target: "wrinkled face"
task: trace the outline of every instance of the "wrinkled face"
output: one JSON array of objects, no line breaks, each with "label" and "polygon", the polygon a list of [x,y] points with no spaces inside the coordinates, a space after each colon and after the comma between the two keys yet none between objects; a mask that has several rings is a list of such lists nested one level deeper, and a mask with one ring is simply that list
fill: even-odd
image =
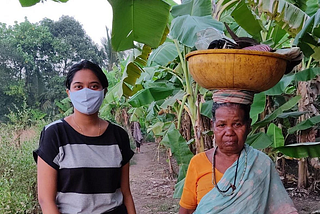
[{"label": "wrinkled face", "polygon": [[249,130],[250,122],[244,123],[244,111],[237,106],[222,106],[217,109],[215,115],[216,120],[214,122],[214,129],[215,141],[220,151],[224,153],[233,154],[239,154],[242,149],[246,140]]}]

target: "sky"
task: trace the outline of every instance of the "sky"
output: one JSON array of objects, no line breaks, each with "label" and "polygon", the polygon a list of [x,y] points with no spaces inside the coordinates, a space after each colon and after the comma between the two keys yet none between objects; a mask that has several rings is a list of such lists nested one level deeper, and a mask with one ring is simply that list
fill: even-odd
[{"label": "sky", "polygon": [[100,44],[101,38],[106,37],[106,25],[110,30],[112,27],[112,8],[107,0],[70,0],[66,3],[59,3],[48,0],[43,3],[39,3],[33,6],[29,7],[21,7],[19,0],[1,0],[0,13],[0,22],[5,23],[8,25],[14,25],[15,20],[19,23],[24,21],[26,16],[31,23],[35,23],[41,20],[46,17],[52,20],[56,21],[63,15],[67,15],[73,17],[82,24],[83,27],[86,32],[92,39],[96,43]]},{"label": "sky", "polygon": [[[92,39],[96,44],[101,44],[101,38],[107,37],[106,32],[106,26],[110,29],[112,29],[112,8],[107,0],[70,0],[65,3],[58,3],[51,0],[47,0],[43,3],[39,3],[33,6],[29,7],[21,7],[19,0],[1,0],[0,13],[0,22],[5,23],[8,25],[14,25],[15,21],[19,23],[24,21],[26,16],[31,23],[36,23],[46,17],[52,20],[57,21],[63,15],[67,15],[73,17],[82,24],[83,27],[86,32]],[[180,0],[174,0],[176,3],[180,2]]]}]

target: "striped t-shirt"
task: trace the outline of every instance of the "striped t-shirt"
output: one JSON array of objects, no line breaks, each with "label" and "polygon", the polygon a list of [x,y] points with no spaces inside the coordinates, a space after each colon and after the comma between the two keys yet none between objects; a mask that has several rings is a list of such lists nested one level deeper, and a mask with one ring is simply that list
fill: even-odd
[{"label": "striped t-shirt", "polygon": [[102,213],[119,207],[123,202],[123,196],[120,189],[121,171],[121,167],[130,161],[133,155],[133,152],[130,147],[129,138],[127,132],[122,128],[110,122],[107,129],[101,136],[93,137],[84,136],[76,131],[63,119],[54,122],[46,126],[41,133],[39,147],[34,153],[35,161],[38,155],[49,165],[58,171],[56,201],[58,208],[61,213]]}]

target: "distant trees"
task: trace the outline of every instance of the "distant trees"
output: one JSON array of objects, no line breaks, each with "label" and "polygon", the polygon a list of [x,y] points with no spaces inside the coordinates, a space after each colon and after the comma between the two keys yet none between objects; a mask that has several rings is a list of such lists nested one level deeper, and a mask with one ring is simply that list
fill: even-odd
[{"label": "distant trees", "polygon": [[44,19],[38,23],[30,23],[26,18],[24,22],[10,26],[0,23],[0,106],[0,122],[6,119],[5,115],[9,113],[9,109],[13,110],[21,107],[25,101],[30,108],[40,109],[52,117],[58,112],[54,102],[65,97],[63,84],[64,76],[71,65],[83,59],[91,60],[99,64],[104,67],[104,63],[106,56],[105,52],[99,49],[85,32],[80,23],[73,18],[68,16],[62,16],[57,22],[49,19]]}]

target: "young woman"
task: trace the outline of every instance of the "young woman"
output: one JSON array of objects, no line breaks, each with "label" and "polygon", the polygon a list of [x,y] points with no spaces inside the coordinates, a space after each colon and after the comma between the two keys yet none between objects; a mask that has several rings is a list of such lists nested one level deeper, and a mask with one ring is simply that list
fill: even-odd
[{"label": "young woman", "polygon": [[130,147],[128,135],[125,130],[118,126],[102,119],[98,117],[98,112],[107,91],[108,83],[107,78],[99,66],[89,61],[85,60],[72,66],[67,76],[66,83],[66,91],[72,102],[74,109],[74,113],[66,118],[58,120],[46,126],[41,133],[39,147],[34,153],[37,164],[38,173],[37,177],[38,181],[38,199],[42,210],[44,214],[65,213],[80,213],[135,214],[136,212],[129,185],[129,160],[133,157],[133,152]]}]

